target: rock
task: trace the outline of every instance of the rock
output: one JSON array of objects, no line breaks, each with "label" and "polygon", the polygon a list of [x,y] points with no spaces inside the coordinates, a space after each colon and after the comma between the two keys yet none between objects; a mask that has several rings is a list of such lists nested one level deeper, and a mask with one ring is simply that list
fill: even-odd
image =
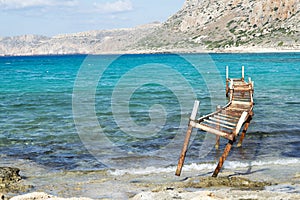
[{"label": "rock", "polygon": [[3,184],[9,184],[17,182],[20,180],[21,180],[21,176],[19,175],[20,169],[11,167],[0,167],[0,183]]},{"label": "rock", "polygon": [[48,199],[53,198],[53,196],[45,193],[43,192],[32,192],[34,193],[30,193],[22,195],[16,196],[10,199],[11,200],[37,200]]},{"label": "rock", "polygon": [[268,182],[262,182],[252,181],[248,179],[241,177],[217,177],[219,178],[211,177],[203,177],[199,179],[201,180],[191,180],[185,183],[181,183],[185,186],[183,187],[198,188],[218,187],[229,187],[241,189],[251,189],[253,190],[264,189],[265,186],[269,186],[272,184]]},{"label": "rock", "polygon": [[19,175],[20,169],[12,167],[0,167],[0,192],[12,192],[10,193],[19,192],[24,192],[28,190],[30,188],[32,188],[32,186],[23,185],[18,182],[21,180],[21,176]]},{"label": "rock", "polygon": [[93,199],[81,197],[77,198],[62,198],[47,194],[48,193],[40,192],[32,192],[34,193],[30,193],[22,195],[16,196],[10,199],[11,200],[91,200]]}]

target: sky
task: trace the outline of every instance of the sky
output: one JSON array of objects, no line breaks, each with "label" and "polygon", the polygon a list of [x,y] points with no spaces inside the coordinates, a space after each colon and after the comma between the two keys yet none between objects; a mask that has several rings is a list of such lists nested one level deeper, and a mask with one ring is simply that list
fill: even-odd
[{"label": "sky", "polygon": [[168,17],[175,13],[182,8],[185,0],[0,0],[0,37],[33,34],[51,36],[68,33],[73,33],[92,30],[103,30],[119,28],[128,28],[157,21],[162,22],[166,21]]}]

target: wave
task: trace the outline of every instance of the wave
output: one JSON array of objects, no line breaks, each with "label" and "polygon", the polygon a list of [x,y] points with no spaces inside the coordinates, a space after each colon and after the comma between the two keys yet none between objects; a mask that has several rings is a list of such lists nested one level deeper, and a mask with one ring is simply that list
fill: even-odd
[{"label": "wave", "polygon": [[285,165],[296,164],[300,164],[300,159],[296,158],[293,158],[289,159],[281,159],[271,160],[267,160],[261,161],[263,160],[247,161],[249,162],[243,161],[233,161],[225,162],[224,164],[224,168],[227,169],[245,168],[249,167],[258,166],[262,166],[279,165]]},{"label": "wave", "polygon": [[[292,158],[294,159],[285,159],[267,160],[261,161],[263,160],[253,161],[229,161],[225,162],[223,168],[226,169],[231,169],[246,168],[256,166],[264,166],[281,165],[285,165],[300,164],[300,159],[296,158]],[[177,166],[160,167],[150,166],[151,167],[141,168],[122,169],[108,170],[108,171],[111,175],[116,176],[121,176],[126,174],[135,175],[146,175],[150,174],[167,173],[175,173]],[[203,170],[212,171],[214,170],[217,164],[218,163],[192,163],[190,164],[184,165],[184,171],[199,171]]]}]

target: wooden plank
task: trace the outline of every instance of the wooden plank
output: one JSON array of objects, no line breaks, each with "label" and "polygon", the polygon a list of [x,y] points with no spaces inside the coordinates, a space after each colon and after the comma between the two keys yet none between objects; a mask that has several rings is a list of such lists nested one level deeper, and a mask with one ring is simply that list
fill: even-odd
[{"label": "wooden plank", "polygon": [[238,122],[238,119],[229,118],[218,115],[214,115],[214,118],[224,120],[231,122]]},{"label": "wooden plank", "polygon": [[236,122],[235,124],[227,121],[225,120],[219,119],[214,117],[210,117],[209,119],[220,123],[229,125],[235,127],[236,126]]},{"label": "wooden plank", "polygon": [[210,124],[214,124],[219,126],[222,127],[233,130],[233,129],[235,126],[234,127],[228,126],[224,124],[213,121],[206,119],[203,121]]},{"label": "wooden plank", "polygon": [[207,126],[201,123],[202,124],[194,123],[193,126],[194,127],[198,128],[202,130],[213,134],[218,135],[222,137],[226,138],[230,140],[233,140],[233,134],[232,134],[228,132],[217,130]]},{"label": "wooden plank", "polygon": [[229,118],[233,120],[237,120],[238,122],[239,118],[238,117],[227,115],[222,113],[218,113],[218,115],[224,117]]},{"label": "wooden plank", "polygon": [[195,100],[192,112],[190,119],[193,120],[197,119],[196,118],[196,114],[197,116],[198,109],[200,102],[201,101]]},{"label": "wooden plank", "polygon": [[244,108],[232,107],[234,106],[228,108],[229,110],[240,111],[244,111],[245,109]]},{"label": "wooden plank", "polygon": [[239,132],[242,126],[246,120],[248,116],[248,113],[244,111],[241,116],[237,124],[236,129],[234,132],[234,133],[236,137]]}]

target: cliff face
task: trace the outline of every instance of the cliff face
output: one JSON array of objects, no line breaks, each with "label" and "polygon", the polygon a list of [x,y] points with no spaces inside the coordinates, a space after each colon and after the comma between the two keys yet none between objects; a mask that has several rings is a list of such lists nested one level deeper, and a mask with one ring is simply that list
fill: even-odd
[{"label": "cliff face", "polygon": [[248,49],[274,48],[280,50],[300,50],[300,4],[298,0],[261,0],[257,1],[253,0],[186,0],[181,10],[180,10],[172,16],[163,24],[155,23],[129,29],[124,29],[104,31],[92,31],[81,33],[62,35],[56,36],[51,38],[42,36],[24,36],[0,38],[0,55],[22,55],[45,54],[57,54],[92,53],[96,54],[107,53],[161,52],[168,51],[200,51],[205,50],[224,51]]},{"label": "cliff face", "polygon": [[[182,9],[172,16],[165,22],[163,27],[156,33],[160,36],[154,38],[149,35],[148,42],[152,40],[152,44],[156,43],[156,46],[162,46],[165,48],[197,48],[217,50],[222,50],[247,47],[245,48],[266,48],[289,49],[300,49],[300,22],[300,4],[298,0],[262,0],[258,1],[250,0],[186,0]],[[164,38],[163,36],[167,31],[170,37],[164,41],[158,40],[158,38]]]}]

